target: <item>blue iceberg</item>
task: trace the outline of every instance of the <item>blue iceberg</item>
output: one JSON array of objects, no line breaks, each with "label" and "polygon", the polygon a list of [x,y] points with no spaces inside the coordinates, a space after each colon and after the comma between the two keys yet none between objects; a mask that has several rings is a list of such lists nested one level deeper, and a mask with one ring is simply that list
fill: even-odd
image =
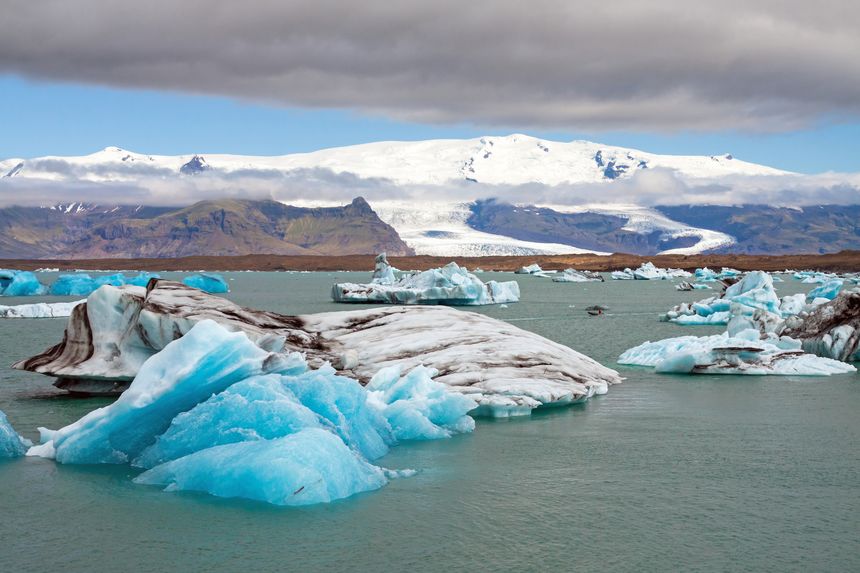
[{"label": "blue iceberg", "polygon": [[160,275],[156,273],[142,272],[137,275],[126,280],[126,284],[135,286],[146,287],[150,280],[154,278],[160,278]]},{"label": "blue iceberg", "polygon": [[141,484],[166,486],[166,491],[184,490],[206,492],[219,497],[238,497],[282,505],[296,506],[335,501],[359,493],[378,489],[388,482],[384,470],[370,463],[354,452],[335,435],[322,429],[306,429],[279,439],[242,442],[211,447],[156,467],[141,474],[134,481]]},{"label": "blue iceberg", "polygon": [[47,294],[48,289],[38,279],[34,273],[27,271],[22,271],[6,269],[0,269],[0,296],[35,296]]},{"label": "blue iceberg", "polygon": [[55,282],[51,285],[50,294],[57,296],[87,296],[93,292],[97,287],[95,281],[89,274],[83,273],[77,273],[75,274],[68,274],[60,275]]},{"label": "blue iceberg", "polygon": [[0,410],[0,459],[20,457],[24,455],[31,443],[27,440],[18,435],[12,427],[4,413]]},{"label": "blue iceberg", "polygon": [[221,275],[213,273],[199,273],[188,276],[182,280],[183,284],[209,293],[217,294],[229,292],[229,287],[227,283]]},{"label": "blue iceberg", "polygon": [[807,294],[806,298],[809,303],[817,299],[822,299],[833,300],[843,288],[844,282],[842,279],[831,279],[821,284],[817,287],[813,289]]},{"label": "blue iceberg", "polygon": [[380,487],[397,474],[371,464],[402,440],[435,439],[473,430],[475,421],[467,414],[478,406],[474,400],[432,380],[433,370],[417,366],[403,377],[396,366],[379,371],[366,388],[355,380],[337,375],[329,365],[311,370],[300,353],[270,353],[257,346],[241,332],[232,332],[206,319],[144,363],[130,387],[115,403],[86,415],[78,421],[57,431],[41,429],[43,443],[30,449],[29,454],[52,458],[62,463],[128,463],[148,470],[136,478],[137,483],[165,486],[167,490],[200,490],[224,497],[243,497],[283,505],[298,505],[331,501]]},{"label": "blue iceberg", "polygon": [[[249,376],[264,373],[263,365],[269,354],[254,344],[241,332],[231,333],[213,321],[205,320],[198,323],[180,339],[171,343],[144,363],[130,387],[111,405],[91,412],[74,423],[54,432],[43,430],[43,444],[34,448],[36,454],[54,458],[61,463],[126,463],[136,457],[169,427],[172,420],[179,414],[190,409],[210,396]],[[270,366],[281,365],[274,361]]]}]

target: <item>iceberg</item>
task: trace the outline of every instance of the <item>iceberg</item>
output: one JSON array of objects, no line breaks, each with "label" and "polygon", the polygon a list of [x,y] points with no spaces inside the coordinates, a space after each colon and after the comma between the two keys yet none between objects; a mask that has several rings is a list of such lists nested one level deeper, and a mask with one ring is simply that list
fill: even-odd
[{"label": "iceberg", "polygon": [[833,300],[838,295],[842,288],[844,283],[843,279],[830,279],[813,289],[808,293],[806,298],[809,303],[816,299],[823,298],[829,300]]},{"label": "iceberg", "polygon": [[146,287],[151,279],[156,278],[154,279],[160,278],[160,275],[156,273],[144,272],[140,272],[139,274],[126,280],[126,284],[135,286]]},{"label": "iceberg", "polygon": [[112,404],[94,411],[58,431],[41,428],[42,444],[29,448],[28,455],[51,458],[63,464],[128,463],[148,470],[135,478],[136,483],[166,486],[168,490],[205,491],[217,496],[248,498],[283,505],[301,505],[331,501],[384,486],[387,472],[371,463],[401,441],[445,438],[474,430],[474,420],[467,414],[478,406],[475,401],[431,379],[436,372],[419,366],[402,377],[400,367],[383,368],[364,388],[358,381],[337,375],[329,365],[313,371],[299,353],[274,353],[263,349],[241,332],[230,332],[210,319],[196,323],[190,331],[144,362],[132,385]]},{"label": "iceberg", "polygon": [[717,281],[720,277],[716,272],[706,267],[703,268],[697,268],[694,272],[695,277],[698,282],[713,282]]},{"label": "iceberg", "polygon": [[394,272],[394,268],[388,262],[386,253],[380,253],[375,260],[375,267],[371,282],[372,284],[392,285],[398,281]]},{"label": "iceberg", "polygon": [[22,271],[6,269],[0,269],[0,296],[35,296],[42,295],[47,293],[47,289],[38,279],[34,273],[27,271]]},{"label": "iceberg", "polygon": [[242,442],[211,447],[148,470],[134,479],[135,483],[166,486],[166,491],[184,490],[206,492],[218,497],[231,498],[238,497],[287,506],[297,506],[331,502],[360,493],[379,489],[387,483],[385,472],[359,456],[334,435],[322,429],[306,429],[279,439]]},{"label": "iceberg", "polygon": [[198,323],[176,343],[167,344],[162,350],[144,362],[134,382],[109,406],[95,410],[72,424],[56,431],[40,430],[47,439],[30,451],[35,455],[54,458],[61,463],[126,463],[137,457],[155,438],[166,430],[177,415],[190,409],[210,396],[245,378],[283,367],[284,363],[254,344],[241,332],[229,332],[210,319]]},{"label": "iceberg", "polygon": [[675,289],[679,291],[705,290],[709,290],[712,288],[705,284],[695,283],[691,283],[687,281],[683,281],[676,285],[675,284]]},{"label": "iceberg", "polygon": [[45,352],[14,364],[15,368],[58,377],[57,386],[71,391],[119,393],[135,378],[144,362],[202,320],[213,320],[229,330],[244,332],[251,340],[271,351],[304,353],[310,368],[318,369],[329,362],[339,374],[366,384],[384,367],[397,366],[408,372],[421,364],[439,372],[435,380],[474,400],[485,415],[527,414],[536,407],[577,402],[608,391],[609,386],[621,382],[618,373],[565,346],[485,315],[438,306],[398,306],[297,316],[290,316],[244,308],[230,301],[171,281],[157,280],[149,290],[138,287],[102,287],[74,309],[61,342]]},{"label": "iceberg", "polygon": [[16,433],[9,422],[4,412],[0,411],[0,459],[9,458],[13,458],[23,456],[32,444],[27,440]]},{"label": "iceberg", "polygon": [[540,266],[536,263],[530,265],[521,267],[514,273],[517,274],[525,274],[530,275],[542,273],[544,272]]},{"label": "iceberg", "polygon": [[637,269],[626,268],[622,271],[615,271],[611,273],[612,278],[616,280],[668,280],[672,278],[687,278],[693,276],[692,273],[679,269],[664,269],[657,267],[651,262],[642,263]]},{"label": "iceberg", "polygon": [[101,276],[94,278],[88,274],[84,273],[76,273],[74,274],[60,275],[51,287],[50,294],[57,296],[87,296],[101,286],[107,285],[116,286],[121,286],[127,283],[124,275],[120,273]]},{"label": "iceberg", "polygon": [[786,319],[780,334],[799,340],[804,350],[820,356],[848,362],[860,362],[860,288],[841,292],[833,300],[813,307],[807,312]]},{"label": "iceberg", "polygon": [[597,273],[586,271],[579,271],[569,268],[551,278],[553,282],[603,282],[604,278]]},{"label": "iceberg", "polygon": [[611,278],[614,280],[634,280],[633,270],[626,268],[621,271],[611,271]]},{"label": "iceberg", "polygon": [[668,271],[657,267],[650,262],[643,263],[639,268],[632,271],[633,276],[635,280],[667,280],[672,277]]},{"label": "iceberg", "polygon": [[485,283],[472,273],[452,262],[440,269],[433,269],[404,277],[394,283],[371,283],[367,284],[341,283],[333,285],[331,294],[334,301],[353,303],[424,304],[469,305],[483,305],[515,302],[519,300],[519,284],[515,281],[503,282],[489,281]]},{"label": "iceberg", "polygon": [[182,280],[183,284],[203,291],[208,293],[217,294],[225,293],[229,292],[229,287],[227,283],[221,275],[214,273],[199,273],[188,276]]},{"label": "iceberg", "polygon": [[87,296],[93,292],[96,288],[95,282],[90,275],[83,273],[78,273],[74,274],[68,274],[60,275],[50,288],[50,294],[57,296]]},{"label": "iceberg", "polygon": [[687,336],[671,338],[655,342],[646,342],[624,352],[617,361],[622,364],[654,367],[657,372],[666,373],[703,374],[786,375],[819,376],[856,372],[853,366],[834,360],[805,353],[801,348],[801,343],[789,338],[770,335],[763,339],[758,329],[746,329],[735,333],[726,332],[718,335],[701,337]]},{"label": "iceberg", "polygon": [[74,302],[44,303],[40,303],[10,306],[6,306],[0,305],[0,318],[56,318],[69,317],[76,306],[85,302],[85,298]]},{"label": "iceberg", "polygon": [[760,271],[754,271],[747,274],[743,279],[728,287],[722,295],[711,297],[692,303],[680,303],[663,315],[662,320],[688,325],[726,325],[733,314],[745,314],[752,315],[756,310],[781,315],[781,302],[773,286],[772,277],[767,273]]}]

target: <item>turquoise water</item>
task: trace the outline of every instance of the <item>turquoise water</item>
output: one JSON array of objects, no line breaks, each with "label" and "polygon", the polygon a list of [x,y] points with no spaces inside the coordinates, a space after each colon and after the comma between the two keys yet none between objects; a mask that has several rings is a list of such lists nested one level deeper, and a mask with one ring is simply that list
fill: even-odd
[{"label": "turquoise water", "polygon": [[[860,571],[860,374],[822,378],[655,375],[651,370],[620,367],[613,362],[622,351],[643,341],[683,334],[719,332],[720,328],[677,326],[656,321],[658,314],[679,301],[703,298],[708,292],[678,293],[666,282],[623,282],[560,284],[533,277],[518,277],[524,300],[507,308],[487,307],[478,310],[566,344],[616,368],[628,379],[585,405],[547,410],[525,419],[480,421],[474,434],[396,447],[381,463],[387,467],[419,469],[418,476],[394,481],[381,490],[332,504],[295,509],[189,493],[168,493],[130,483],[136,472],[126,467],[73,467],[33,458],[0,463],[0,571],[404,571],[492,570],[665,571]],[[335,279],[367,280],[367,273],[229,273],[233,299],[242,304],[288,313],[305,313],[356,308],[327,302],[328,288]],[[72,399],[53,389],[46,378],[4,368],[0,370],[0,407],[19,431],[34,439],[39,425],[56,428],[109,401],[104,399]],[[4,366],[60,340],[64,320],[0,320],[0,361]],[[611,307],[606,317],[590,318],[582,309],[593,303]],[[791,281],[777,285],[781,295],[806,291],[811,287]],[[483,278],[512,279],[513,275],[487,273]],[[5,305],[33,301],[7,298]]]}]

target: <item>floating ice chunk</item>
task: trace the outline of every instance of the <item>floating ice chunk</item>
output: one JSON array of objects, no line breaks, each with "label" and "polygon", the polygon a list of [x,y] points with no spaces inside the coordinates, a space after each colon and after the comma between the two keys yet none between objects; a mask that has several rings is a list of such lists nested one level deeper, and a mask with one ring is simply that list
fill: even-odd
[{"label": "floating ice chunk", "polygon": [[397,280],[394,270],[387,260],[386,253],[380,253],[375,260],[375,269],[372,278],[371,283],[375,284],[390,285],[394,284]]},{"label": "floating ice chunk", "polygon": [[212,447],[155,467],[134,478],[135,483],[166,486],[167,491],[185,490],[206,492],[219,497],[238,497],[262,501],[274,504],[295,506],[329,502],[380,488],[388,482],[382,469],[371,464],[347,446],[335,435],[325,430],[309,428],[277,439],[240,442]]},{"label": "floating ice chunk", "polygon": [[128,279],[126,283],[127,284],[135,286],[146,287],[151,279],[156,278],[160,278],[160,275],[156,273],[142,272],[137,275]]},{"label": "floating ice chunk", "polygon": [[537,274],[543,272],[542,268],[536,263],[530,265],[522,267],[515,272],[515,274]]},{"label": "floating ice chunk", "polygon": [[844,283],[843,279],[830,279],[810,291],[806,297],[807,301],[811,302],[819,298],[823,298],[829,300],[833,300],[838,295],[842,288]]},{"label": "floating ice chunk", "polygon": [[697,281],[702,282],[714,282],[719,278],[717,273],[707,267],[702,268],[697,268],[694,273]]},{"label": "floating ice chunk", "polygon": [[171,343],[143,364],[137,376],[128,389],[112,404],[89,413],[74,423],[52,433],[50,444],[30,450],[33,455],[47,454],[63,463],[124,463],[136,457],[169,427],[170,423],[179,413],[189,410],[212,395],[247,377],[262,373],[267,368],[284,366],[280,361],[267,362],[270,354],[256,346],[241,332],[230,333],[212,321],[205,320],[198,323],[180,339]]},{"label": "floating ice chunk", "polygon": [[72,302],[48,303],[40,303],[10,306],[6,306],[0,305],[0,318],[54,318],[69,317],[74,307],[87,301],[83,299]]},{"label": "floating ice chunk", "polygon": [[622,271],[611,271],[611,278],[614,280],[633,280],[635,279],[632,269],[626,268]]},{"label": "floating ice chunk", "polygon": [[41,284],[35,274],[31,272],[6,269],[0,269],[0,296],[35,296],[42,295],[47,293],[47,287]]},{"label": "floating ice chunk", "polygon": [[88,274],[80,273],[68,274],[60,275],[55,282],[51,285],[50,294],[57,296],[88,296],[97,288],[94,279]]},{"label": "floating ice chunk", "polygon": [[780,301],[775,291],[772,278],[768,273],[761,271],[754,271],[749,273],[740,281],[728,287],[722,298],[726,299],[734,303],[755,309],[762,309],[776,314],[779,310]]},{"label": "floating ice chunk", "polygon": [[23,456],[32,444],[15,432],[4,413],[0,410],[0,459]]},{"label": "floating ice chunk", "polygon": [[798,294],[785,296],[780,299],[780,312],[784,318],[785,317],[798,314],[803,311],[806,304],[806,296],[799,292]]},{"label": "floating ice chunk", "polygon": [[665,269],[658,268],[651,262],[644,263],[638,268],[632,271],[633,276],[635,280],[666,280],[671,277],[670,273]]},{"label": "floating ice chunk", "polygon": [[682,325],[689,326],[710,325],[712,326],[727,325],[731,317],[730,311],[720,311],[718,312],[712,312],[706,315],[695,314],[687,315],[680,315],[670,321]]},{"label": "floating ice chunk", "polygon": [[820,356],[832,358],[848,362],[860,361],[860,289],[853,289],[839,294],[832,300],[819,305],[812,305],[806,313],[787,318],[782,329],[782,334],[800,340],[804,350]]},{"label": "floating ice chunk", "polygon": [[364,284],[344,283],[332,285],[332,298],[337,302],[368,303],[412,304],[481,305],[515,302],[519,301],[519,285],[515,281],[503,282],[490,281],[486,283],[453,262],[439,269],[433,269],[404,277],[392,284]]},{"label": "floating ice chunk", "polygon": [[[669,310],[663,317],[664,320],[688,325],[711,324],[726,324],[730,316],[729,312],[734,305],[735,313],[743,313],[750,314],[759,309],[775,314],[779,314],[781,302],[774,289],[771,276],[767,273],[760,271],[754,271],[747,274],[743,279],[727,288],[725,293],[718,297],[710,297],[694,303],[682,303]],[[702,320],[714,314],[719,314],[720,318],[715,318],[708,320]]]},{"label": "floating ice chunk", "polygon": [[449,437],[455,433],[471,432],[474,428],[474,420],[467,414],[479,405],[468,396],[450,392],[445,386],[430,379],[436,372],[420,366],[415,368],[405,376],[401,376],[401,367],[395,366],[380,370],[371,380],[367,388],[391,426],[394,437],[398,440],[433,439]]},{"label": "floating ice chunk", "polygon": [[229,287],[224,279],[221,275],[214,273],[198,273],[188,276],[182,280],[183,284],[209,293],[216,294],[225,293],[229,292]]},{"label": "floating ice chunk", "polygon": [[856,372],[853,366],[834,360],[804,353],[798,341],[771,336],[764,340],[760,339],[760,332],[755,329],[746,329],[730,337],[729,333],[702,337],[686,336],[645,343],[624,352],[617,361],[621,364],[651,366],[661,373],[777,375],[803,375],[816,376]]},{"label": "floating ice chunk", "polygon": [[597,273],[586,271],[578,271],[570,268],[552,277],[552,282],[601,282],[604,280],[602,276]]}]

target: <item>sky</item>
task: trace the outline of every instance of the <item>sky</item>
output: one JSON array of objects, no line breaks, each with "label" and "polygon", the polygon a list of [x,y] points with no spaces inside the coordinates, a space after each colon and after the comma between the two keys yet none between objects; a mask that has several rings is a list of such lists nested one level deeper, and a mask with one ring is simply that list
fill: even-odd
[{"label": "sky", "polygon": [[826,0],[816,3],[774,0],[692,3],[686,0],[620,0],[606,5],[578,0],[438,2],[368,0],[359,4],[322,0],[251,0],[241,3],[218,0],[154,0],[144,3],[119,3],[102,0],[13,0],[0,25],[0,104],[3,110],[0,158],[87,154],[111,145],[153,154],[206,153],[281,154],[374,141],[472,137],[520,132],[552,140],[585,139],[657,153],[706,155],[730,153],[741,159],[801,173],[860,172],[857,142],[860,134],[860,4],[851,0]]}]

